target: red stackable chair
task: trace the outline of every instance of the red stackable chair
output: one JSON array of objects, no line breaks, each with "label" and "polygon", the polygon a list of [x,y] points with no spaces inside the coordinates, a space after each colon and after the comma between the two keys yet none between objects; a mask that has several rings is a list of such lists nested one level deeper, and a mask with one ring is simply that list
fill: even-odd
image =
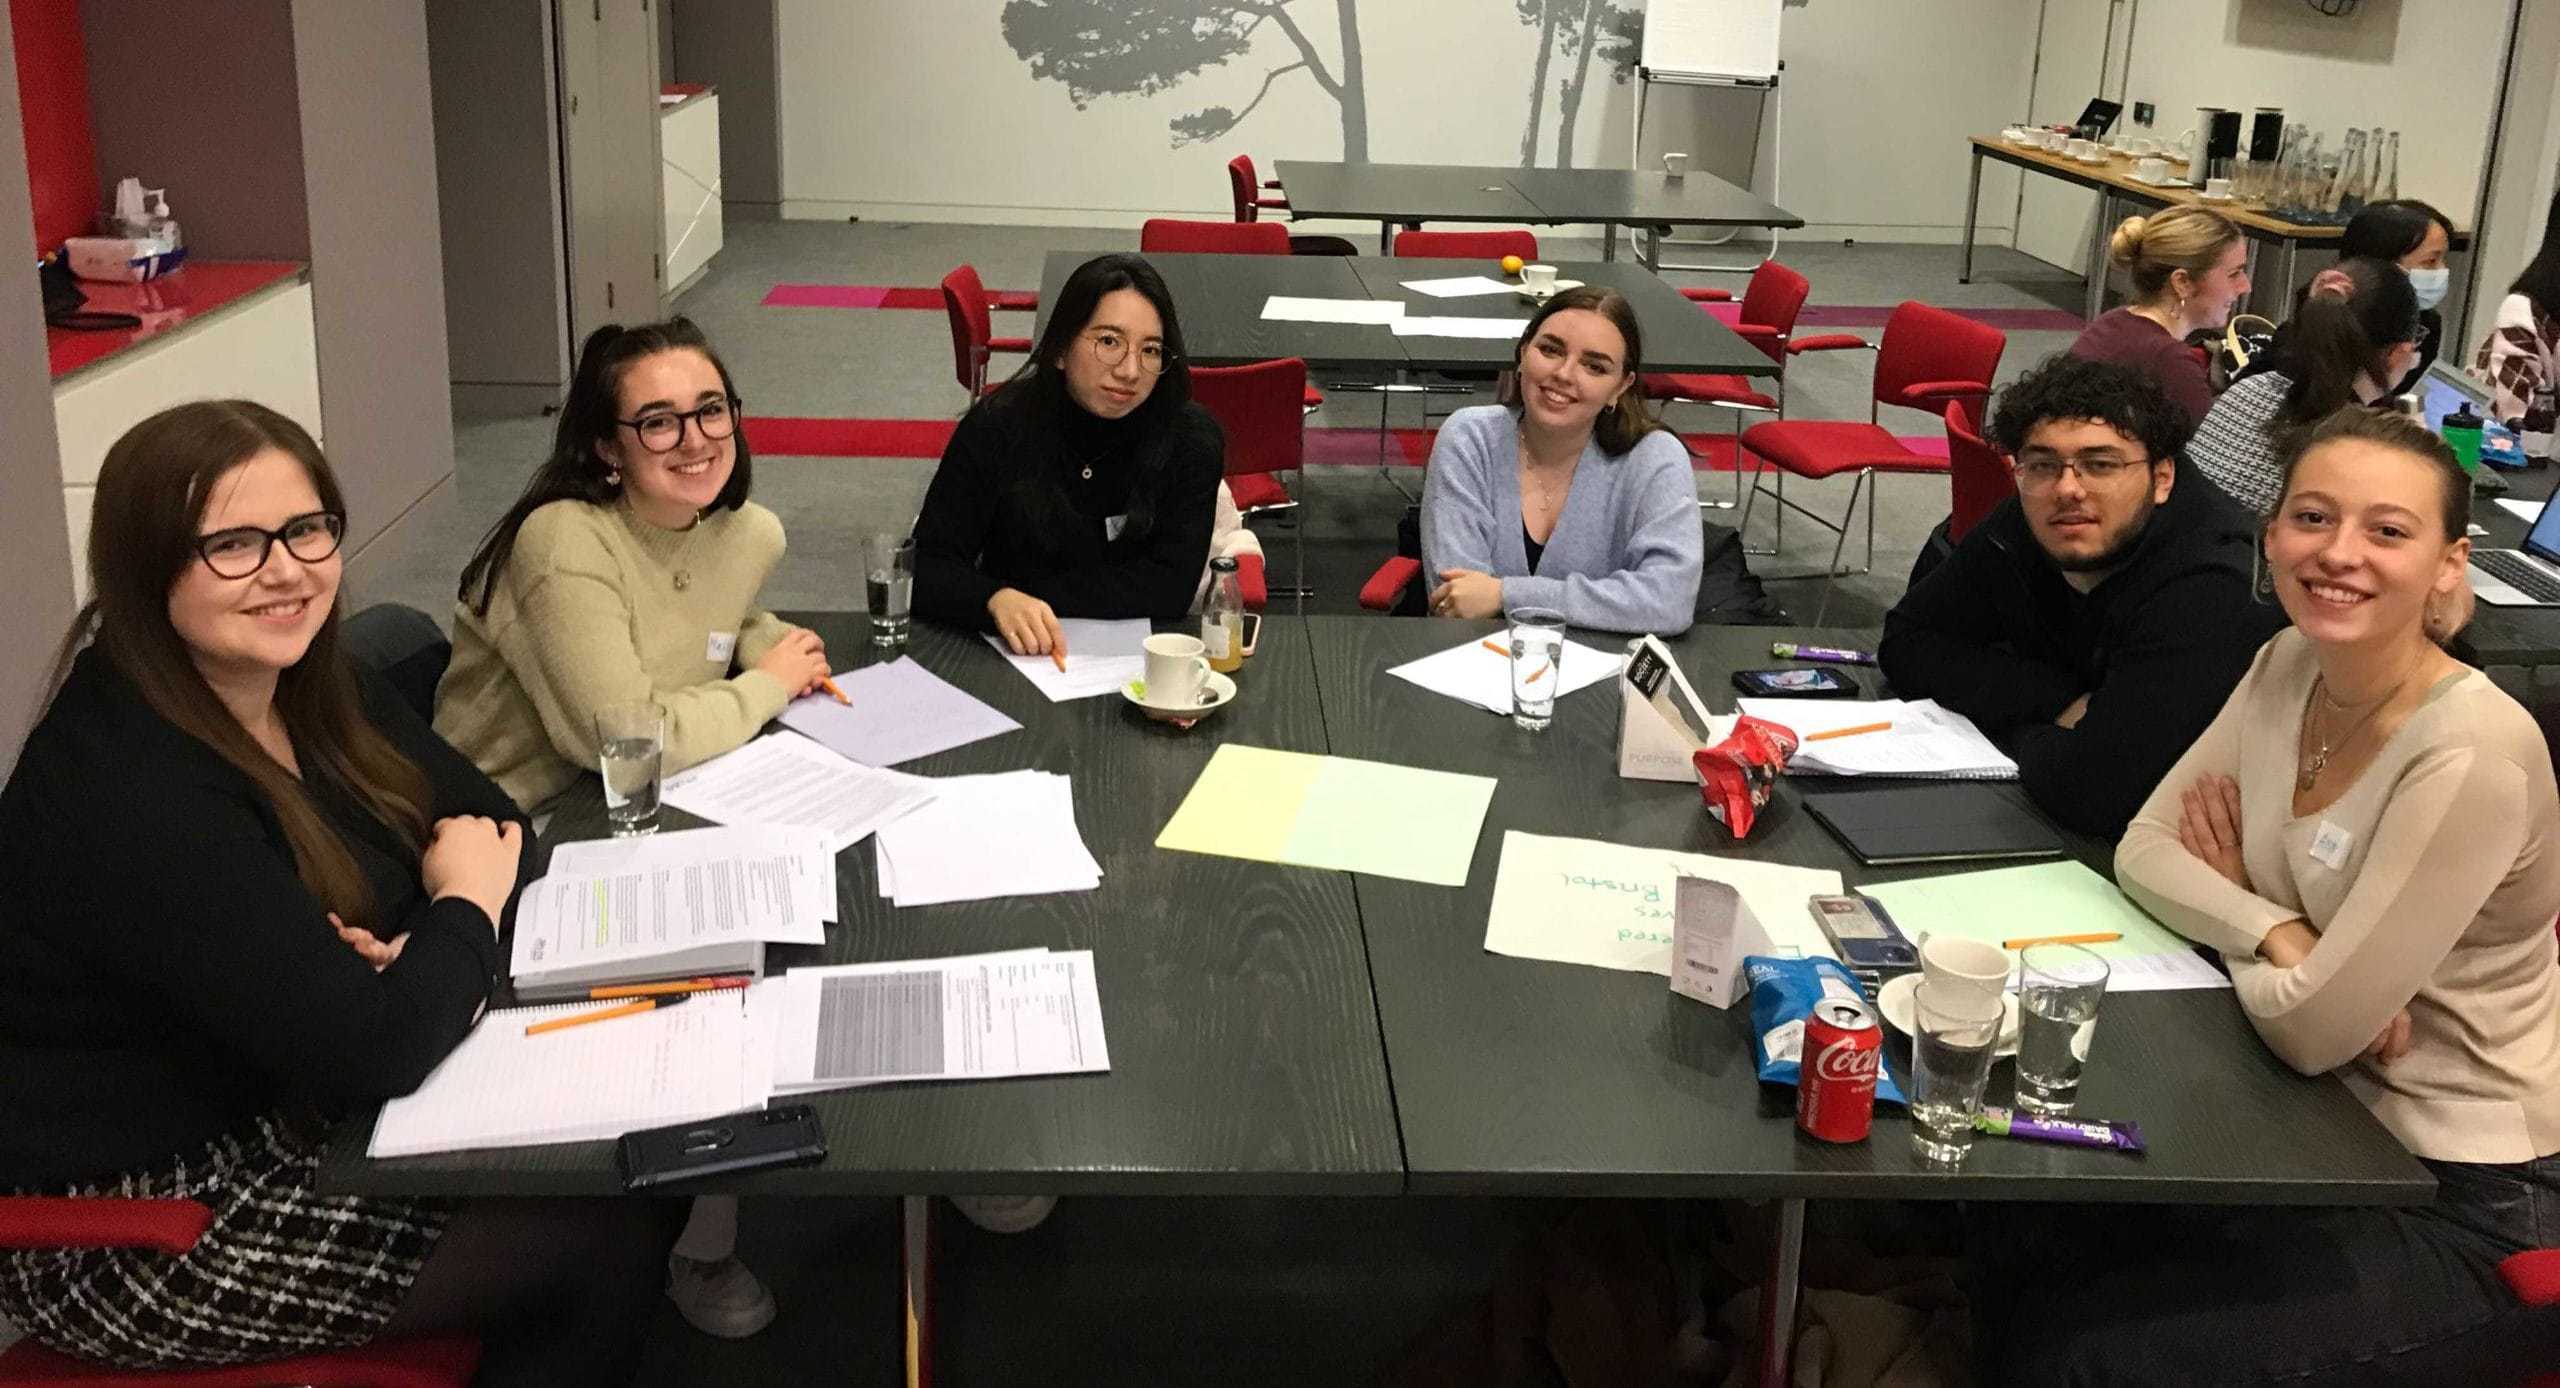
[{"label": "red stackable chair", "polygon": [[1498,260],[1507,255],[1517,255],[1527,262],[1536,260],[1539,252],[1535,234],[1525,230],[1479,231],[1442,231],[1402,230],[1393,239],[1393,254],[1398,257],[1421,258]]},{"label": "red stackable chair", "polygon": [[[2515,1296],[2528,1307],[2543,1308],[2560,1307],[2560,1248],[2530,1250],[2512,1255],[2501,1262],[2498,1272]],[[2527,1388],[2560,1388],[2560,1368],[2527,1379]],[[2543,709],[2537,707],[2537,721],[2543,724],[2547,734],[2551,729],[2552,718]],[[2560,764],[2560,753],[2555,753],[2555,764]]]},{"label": "red stackable chair", "polygon": [[993,352],[1029,353],[1033,343],[1026,337],[994,337],[988,294],[973,267],[963,264],[942,278],[941,286],[952,337],[956,378],[973,400],[987,393],[990,387],[990,363]]},{"label": "red stackable chair", "polygon": [[1249,155],[1237,155],[1227,163],[1234,222],[1257,223],[1263,210],[1283,212],[1290,210],[1286,196],[1264,196],[1265,189],[1277,194],[1281,186],[1277,181],[1265,182],[1258,181],[1254,164]]},{"label": "red stackable chair", "polygon": [[[281,1385],[306,1385],[310,1388],[466,1388],[478,1364],[479,1344],[469,1337],[440,1337],[371,1345],[243,1366],[149,1371],[91,1365],[23,1340],[0,1352],[0,1388],[277,1388]],[[192,1247],[213,1221],[213,1212],[198,1201],[171,1199],[61,1198],[0,1196],[0,1247],[24,1249],[147,1248],[180,1255]]]},{"label": "red stackable chair", "polygon": [[[1834,581],[1844,573],[1872,571],[1875,499],[1872,481],[1880,473],[1945,474],[1949,459],[1911,451],[1879,423],[1882,406],[1921,409],[1939,418],[1950,401],[1965,404],[1967,421],[1976,425],[2005,347],[2005,334],[1951,312],[1908,300],[1894,310],[1877,345],[1847,334],[1797,339],[1786,348],[1791,355],[1823,350],[1876,349],[1870,421],[1782,420],[1757,424],[1741,435],[1742,459],[1763,458],[1777,467],[1774,493],[1753,476],[1742,521],[1747,529],[1750,505],[1766,491],[1779,505],[1776,541],[1782,545],[1784,515],[1790,509],[1839,535],[1833,555],[1821,574],[1825,581],[1823,605],[1817,609],[1815,625],[1819,625]],[[1783,483],[1788,474],[1814,481],[1843,473],[1856,475],[1848,504],[1837,523],[1786,498]],[[1859,570],[1844,571],[1838,567],[1861,492],[1868,494],[1866,561]]]},{"label": "red stackable chair", "polygon": [[[1802,275],[1772,260],[1763,262],[1752,275],[1733,330],[1777,363],[1781,373],[1765,392],[1754,379],[1737,375],[1701,373],[1646,373],[1640,384],[1647,398],[1667,404],[1691,403],[1719,407],[1735,411],[1735,500],[1703,504],[1728,509],[1742,505],[1745,475],[1741,465],[1739,440],[1748,415],[1782,413],[1787,349],[1809,293],[1809,282]],[[1717,302],[1731,298],[1724,290],[1683,290],[1693,302]]]},{"label": "red stackable chair", "polygon": [[1948,404],[1944,415],[1949,451],[1951,504],[1948,525],[1949,543],[1957,542],[2010,496],[2016,495],[2015,474],[2008,459],[1982,437],[1966,403],[1959,401]]},{"label": "red stackable chair", "polygon": [[[1193,397],[1221,424],[1225,447],[1225,481],[1238,508],[1247,517],[1296,509],[1299,504],[1290,487],[1281,483],[1275,474],[1292,471],[1301,490],[1304,482],[1304,410],[1301,403],[1307,392],[1305,362],[1296,357],[1229,367],[1195,367],[1191,372]],[[1285,596],[1305,596],[1303,528],[1293,537],[1297,586],[1275,590]]]},{"label": "red stackable chair", "polygon": [[1170,219],[1149,219],[1142,225],[1140,249],[1142,253],[1229,254],[1289,255],[1290,238],[1284,226],[1276,223],[1193,221]]}]

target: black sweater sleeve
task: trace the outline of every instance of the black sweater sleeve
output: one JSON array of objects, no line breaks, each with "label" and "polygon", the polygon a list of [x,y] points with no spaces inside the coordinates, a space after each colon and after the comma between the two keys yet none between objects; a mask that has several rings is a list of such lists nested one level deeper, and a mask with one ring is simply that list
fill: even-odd
[{"label": "black sweater sleeve", "polygon": [[1992,732],[2026,723],[2049,722],[2083,692],[2074,671],[2014,652],[2000,615],[2028,601],[2023,573],[1995,536],[1999,515],[1976,527],[1933,572],[1908,591],[1887,615],[1878,662],[1899,697],[1932,699]]},{"label": "black sweater sleeve", "polygon": [[2021,726],[2004,739],[2019,766],[2021,784],[2048,814],[2075,831],[2111,839],[2118,837],[2164,776],[2214,719],[2277,624],[2271,609],[2252,600],[2235,575],[2196,571],[2167,584],[2148,596],[2112,643],[2106,670],[2077,726],[2068,730],[2046,723]]},{"label": "black sweater sleeve", "polygon": [[916,571],[911,603],[915,613],[930,620],[980,631],[994,630],[987,603],[1004,585],[989,577],[980,565],[1001,498],[1002,431],[985,404],[973,407],[957,425],[929,485],[915,525]]},{"label": "black sweater sleeve", "polygon": [[1223,475],[1223,434],[1214,419],[1194,405],[1179,424],[1154,503],[1154,520],[1149,531],[1103,561],[1062,570],[1044,579],[1037,592],[1062,617],[1179,619],[1188,610],[1206,564],[1215,522],[1216,492]]}]

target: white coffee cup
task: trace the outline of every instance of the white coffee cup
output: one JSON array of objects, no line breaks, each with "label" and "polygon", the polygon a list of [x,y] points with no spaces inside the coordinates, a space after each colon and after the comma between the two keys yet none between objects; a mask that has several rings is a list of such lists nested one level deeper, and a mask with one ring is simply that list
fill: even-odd
[{"label": "white coffee cup", "polygon": [[2133,176],[2138,180],[2151,183],[2165,182],[2169,175],[2166,161],[2156,157],[2144,157],[2137,161]]},{"label": "white coffee cup", "polygon": [[2028,132],[2019,127],[2012,126],[2005,128],[2001,131],[2000,138],[2004,143],[2016,144],[2026,142],[2028,138]]},{"label": "white coffee cup", "polygon": [[2070,158],[2085,160],[2093,157],[2096,147],[2090,140],[2075,138],[2067,141],[2066,152]]},{"label": "white coffee cup", "polygon": [[1196,636],[1178,633],[1167,633],[1150,636],[1144,643],[1145,702],[1156,707],[1192,707],[1202,703],[1209,669],[1204,643]]},{"label": "white coffee cup", "polygon": [[1529,264],[1522,267],[1520,277],[1522,285],[1533,293],[1543,297],[1553,292],[1558,276],[1555,266],[1544,264]]},{"label": "white coffee cup", "polygon": [[1990,943],[1957,936],[1937,934],[1925,937],[1918,946],[1924,977],[1932,985],[1971,990],[1996,996],[2005,990],[2012,970],[2009,953]]},{"label": "white coffee cup", "polygon": [[2060,152],[2065,149],[2068,138],[2063,132],[2048,130],[2040,133],[2040,139],[2044,148],[2051,152]]},{"label": "white coffee cup", "polygon": [[1690,156],[1685,152],[1667,152],[1662,157],[1664,171],[1669,178],[1679,179],[1684,177]]},{"label": "white coffee cup", "polygon": [[2132,152],[2138,156],[2150,156],[2159,154],[2162,150],[2161,140],[2151,136],[2140,136],[2131,138],[2129,145]]},{"label": "white coffee cup", "polygon": [[2204,197],[2217,200],[2231,198],[2233,190],[2233,180],[2229,178],[2210,178],[2205,182]]}]

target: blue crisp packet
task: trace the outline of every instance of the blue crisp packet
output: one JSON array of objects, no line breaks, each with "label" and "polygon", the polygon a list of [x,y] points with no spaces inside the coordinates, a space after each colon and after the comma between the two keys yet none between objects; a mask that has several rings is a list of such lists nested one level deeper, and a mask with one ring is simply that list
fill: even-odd
[{"label": "blue crisp packet", "polygon": [[[1753,1052],[1760,1082],[1797,1087],[1805,1026],[1814,1005],[1827,996],[1844,997],[1874,1007],[1851,973],[1837,961],[1825,957],[1787,958],[1749,956],[1744,959],[1744,973],[1750,989]],[[1889,1065],[1878,1064],[1877,1098],[1881,1101],[1908,1106]]]}]

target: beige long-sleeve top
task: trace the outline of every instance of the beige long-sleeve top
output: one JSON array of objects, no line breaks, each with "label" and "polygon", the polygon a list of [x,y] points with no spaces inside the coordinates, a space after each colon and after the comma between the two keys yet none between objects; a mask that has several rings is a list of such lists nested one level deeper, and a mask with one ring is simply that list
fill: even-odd
[{"label": "beige long-sleeve top", "polygon": [[484,616],[462,601],[454,613],[454,655],[438,691],[435,729],[528,811],[597,765],[596,711],[611,704],[655,699],[665,711],[664,772],[671,773],[738,747],[782,711],[790,692],[753,665],[791,628],[755,605],[759,592],[785,550],[784,530],[773,512],[751,502],[734,511],[712,511],[686,531],[667,531],[641,520],[625,506],[562,500],[543,505],[526,518]]},{"label": "beige long-sleeve top", "polygon": [[[2444,1161],[2519,1162],[2560,1151],[2560,963],[2555,962],[2554,916],[2560,909],[2560,802],[2546,745],[2530,715],[2476,670],[2443,679],[2332,806],[2305,817],[2291,813],[2301,720],[2318,670],[2311,642],[2291,628],[2270,640],[2214,722],[2160,784],[2129,828],[2116,856],[2117,878],[2127,895],[2184,936],[2223,951],[2240,1004],[2265,1042],[2291,1066],[2310,1075],[2334,1070],[2413,1154]],[[2183,789],[2211,773],[2235,777],[2240,789],[2242,845],[2250,888],[2237,887],[2183,848],[2178,833]],[[2299,917],[2321,937],[2309,956],[2290,969],[2259,960],[2256,948],[2272,926]],[[2387,1067],[2359,1057],[2403,1006],[2412,1018],[2412,1049]]]}]

